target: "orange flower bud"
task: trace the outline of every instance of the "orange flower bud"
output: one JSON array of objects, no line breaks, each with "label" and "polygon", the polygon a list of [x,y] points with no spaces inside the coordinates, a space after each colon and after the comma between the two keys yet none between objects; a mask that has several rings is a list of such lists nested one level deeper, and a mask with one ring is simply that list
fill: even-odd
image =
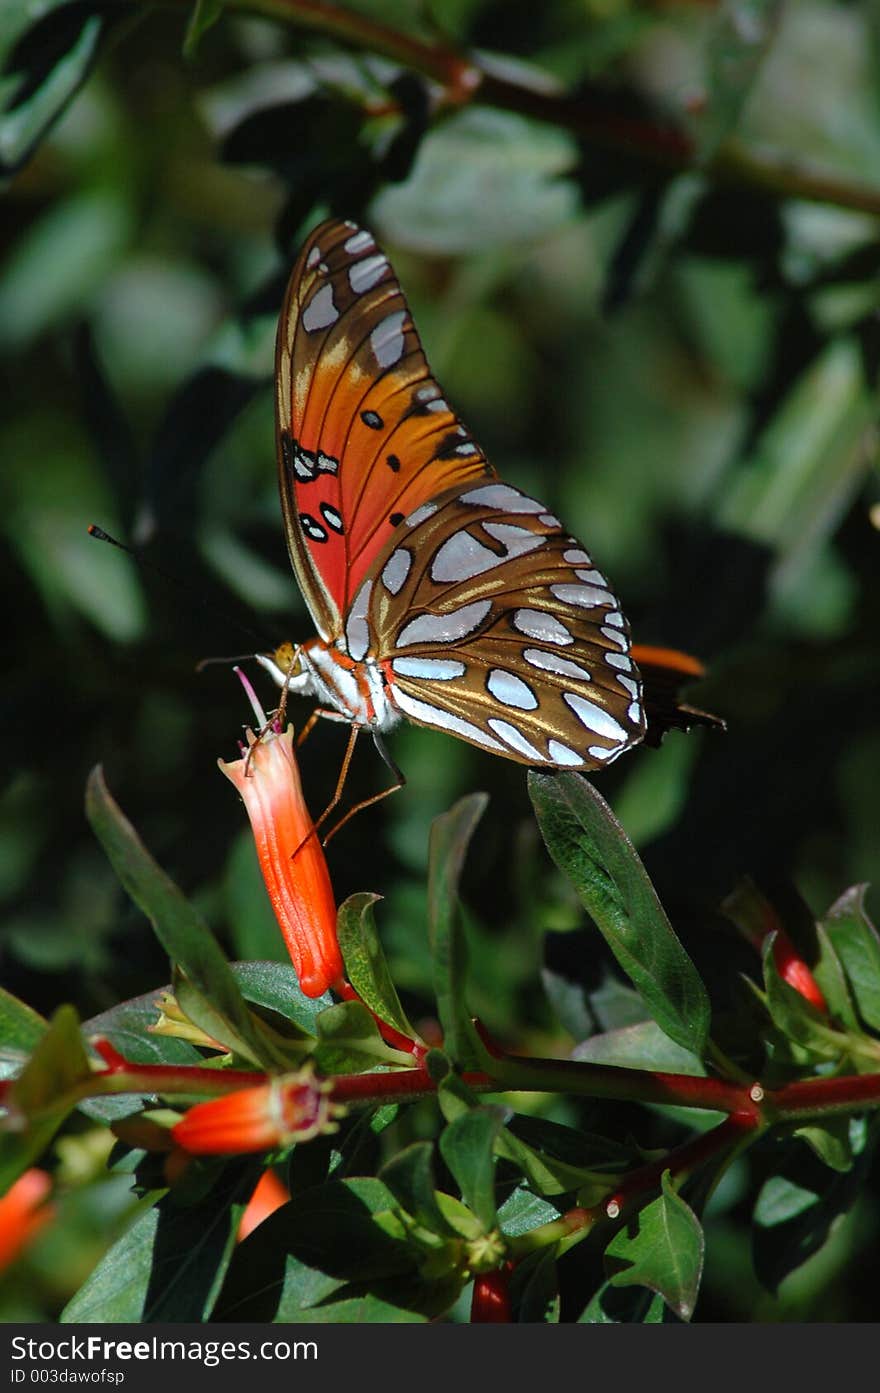
[{"label": "orange flower bud", "polygon": [[331,1101],[332,1083],[328,1080],[318,1081],[308,1067],[295,1075],[281,1076],[257,1087],[244,1089],[193,1106],[172,1129],[174,1140],[189,1154],[206,1155],[234,1154],[263,1151],[295,1142],[306,1141],[319,1134],[335,1130],[333,1119],[341,1109]]},{"label": "orange flower bud", "polygon": [[826,1000],[812,972],[807,964],[799,955],[793,943],[785,931],[780,929],[777,933],[773,946],[773,957],[776,968],[782,979],[821,1012],[826,1013],[828,1009]]},{"label": "orange flower bud", "polygon": [[342,977],[343,965],[336,932],[336,908],[324,852],[303,798],[291,727],[282,733],[268,730],[258,739],[251,730],[247,730],[248,752],[234,763],[218,762],[223,773],[235,784],[244,802],[251,824],[262,874],[279,925],[304,994],[316,998]]},{"label": "orange flower bud", "polygon": [[241,1217],[236,1240],[242,1241],[267,1218],[290,1200],[289,1192],[273,1170],[267,1169],[262,1175]]},{"label": "orange flower bud", "polygon": [[52,1188],[49,1175],[40,1169],[32,1168],[23,1173],[0,1200],[0,1272],[9,1266],[20,1254],[36,1233],[53,1215],[53,1207],[42,1203]]},{"label": "orange flower bud", "polygon": [[512,1315],[509,1288],[509,1279],[513,1264],[507,1263],[495,1271],[479,1274],[474,1278],[474,1283],[471,1310],[471,1323],[511,1323]]}]

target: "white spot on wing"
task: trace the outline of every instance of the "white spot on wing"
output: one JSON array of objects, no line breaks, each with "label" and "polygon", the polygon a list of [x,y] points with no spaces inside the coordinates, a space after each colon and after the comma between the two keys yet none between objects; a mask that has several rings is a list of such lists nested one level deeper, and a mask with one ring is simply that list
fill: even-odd
[{"label": "white spot on wing", "polygon": [[516,675],[500,668],[495,668],[490,671],[486,682],[487,690],[504,705],[524,710],[535,710],[538,705],[538,699],[526,682]]},{"label": "white spot on wing", "polygon": [[527,758],[533,759],[537,762],[546,763],[546,758],[524,735],[508,722],[496,717],[490,717],[487,723],[494,732],[498,735],[513,749]]},{"label": "white spot on wing", "polygon": [[412,559],[411,553],[404,548],[398,548],[389,558],[382,571],[382,580],[385,587],[391,594],[397,595],[404,584],[409,573]]},{"label": "white spot on wing", "polygon": [[435,397],[427,401],[427,410],[434,412],[440,412],[449,410],[448,404],[444,398],[440,397]]},{"label": "white spot on wing", "polygon": [[641,707],[638,701],[633,701],[628,708],[628,717],[633,724],[640,725],[642,718],[642,712]]},{"label": "white spot on wing", "polygon": [[589,585],[574,585],[560,584],[550,586],[551,593],[562,602],[586,608],[606,607],[614,603],[613,597],[608,591]]},{"label": "white spot on wing", "polygon": [[606,579],[602,573],[595,569],[580,569],[576,570],[577,577],[582,581],[608,589],[608,584]]},{"label": "white spot on wing", "polygon": [[515,525],[492,521],[487,521],[484,525],[485,532],[504,545],[507,550],[508,558],[526,554],[545,544],[547,539],[542,535],[531,532],[527,529]]},{"label": "white spot on wing", "polygon": [[618,611],[611,611],[604,618],[605,623],[612,626],[622,628],[624,624],[623,615]]},{"label": "white spot on wing", "polygon": [[513,513],[540,513],[544,505],[528,497],[509,485],[498,483],[493,483],[476,488],[461,496],[461,501]]},{"label": "white spot on wing", "polygon": [[405,519],[406,525],[410,527],[414,527],[419,525],[433,515],[437,510],[437,504],[433,502],[427,502],[419,507]]},{"label": "white spot on wing", "polygon": [[385,318],[374,328],[370,336],[371,348],[380,367],[387,368],[398,362],[403,355],[405,346],[403,327],[406,311],[396,311]]},{"label": "white spot on wing", "polygon": [[355,234],[347,239],[344,244],[344,250],[351,255],[357,255],[362,252],[371,249],[374,245],[374,239],[370,233],[364,230],[357,230]]},{"label": "white spot on wing", "polygon": [[544,512],[540,515],[539,520],[544,526],[551,528],[557,528],[561,527],[560,521],[554,514]]},{"label": "white spot on wing", "polygon": [[639,688],[638,684],[634,679],[618,675],[617,680],[620,686],[634,699],[638,698],[639,694]]},{"label": "white spot on wing", "polygon": [[420,657],[402,657],[393,659],[392,664],[393,671],[398,675],[429,679],[449,680],[462,676],[466,671],[466,665],[458,660],[442,658]]},{"label": "white spot on wing", "polygon": [[311,249],[307,257],[306,263],[306,267],[310,269],[314,268],[321,259],[321,252],[319,247],[315,244]]},{"label": "white spot on wing", "polygon": [[429,725],[458,735],[491,750],[503,753],[505,748],[500,742],[476,725],[457,716],[414,698],[403,692],[396,685],[390,688],[395,702],[403,713],[420,723]]},{"label": "white spot on wing", "polygon": [[407,623],[397,637],[397,647],[420,643],[454,643],[466,637],[478,628],[491,609],[491,600],[482,600],[470,603],[447,614],[421,614]]},{"label": "white spot on wing", "polygon": [[572,678],[576,680],[591,681],[591,674],[584,667],[557,654],[542,649],[528,648],[522,653],[525,660],[536,668],[564,677]]},{"label": "white spot on wing", "polygon": [[563,623],[555,617],[544,612],[528,608],[515,610],[512,620],[513,625],[519,632],[532,639],[562,645],[574,643],[574,637]]},{"label": "white spot on wing", "polygon": [[377,254],[354,263],[349,270],[349,280],[351,288],[354,294],[359,295],[373,287],[380,280],[388,265],[387,258],[381,254]]},{"label": "white spot on wing", "polygon": [[302,313],[302,323],[307,332],[311,333],[328,327],[337,321],[339,315],[333,300],[333,288],[331,283],[324,283],[314,294]]},{"label": "white spot on wing", "polygon": [[473,578],[497,565],[506,558],[498,556],[466,531],[460,531],[455,533],[444,542],[437,551],[430,566],[430,576],[434,582],[441,583]]},{"label": "white spot on wing", "polygon": [[632,671],[632,662],[629,656],[623,653],[611,652],[606,652],[604,656],[606,663],[615,668],[627,671]]},{"label": "white spot on wing", "polygon": [[346,625],[346,636],[348,652],[351,657],[358,661],[364,658],[368,650],[370,638],[367,617],[372,581],[368,578],[361,587],[351,607]]},{"label": "white spot on wing", "polygon": [[577,752],[561,742],[551,738],[548,743],[548,750],[551,760],[557,764],[571,766],[584,764],[584,757]]},{"label": "white spot on wing", "polygon": [[[600,633],[610,641],[614,642],[619,646],[621,650],[626,651],[628,644],[626,637],[619,629],[604,626],[600,628]],[[610,655],[606,655],[606,661],[610,661]]]},{"label": "white spot on wing", "polygon": [[627,733],[611,715],[601,706],[577,694],[564,692],[563,699],[585,727],[600,736],[616,741],[627,741]]},{"label": "white spot on wing", "polygon": [[574,566],[585,565],[590,565],[591,559],[587,553],[579,549],[575,548],[566,550],[563,554],[563,560],[567,563]]}]

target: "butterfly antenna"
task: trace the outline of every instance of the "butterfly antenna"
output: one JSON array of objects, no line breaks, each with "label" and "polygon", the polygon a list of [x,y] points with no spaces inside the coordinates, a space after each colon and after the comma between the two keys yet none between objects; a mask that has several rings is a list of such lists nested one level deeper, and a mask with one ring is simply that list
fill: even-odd
[{"label": "butterfly antenna", "polygon": [[[235,617],[219,609],[206,599],[197,595],[181,578],[167,571],[155,562],[144,557],[141,551],[117,539],[99,525],[93,523],[88,525],[87,532],[93,539],[110,545],[129,555],[141,569],[155,574],[167,584],[184,593],[193,603],[195,608],[203,610],[222,620],[226,624],[232,624],[253,639],[256,646],[265,646],[260,635],[248,625]],[[197,666],[197,672],[210,663],[236,662],[240,658],[216,658],[203,660]],[[252,658],[253,653],[240,656]]]}]

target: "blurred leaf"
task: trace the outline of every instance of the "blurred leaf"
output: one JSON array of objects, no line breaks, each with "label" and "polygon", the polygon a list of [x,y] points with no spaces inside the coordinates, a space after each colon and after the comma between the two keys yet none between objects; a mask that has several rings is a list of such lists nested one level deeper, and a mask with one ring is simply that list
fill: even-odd
[{"label": "blurred leaf", "polygon": [[619,1287],[638,1284],[658,1293],[674,1313],[684,1320],[689,1320],[694,1312],[702,1273],[704,1250],[703,1231],[694,1213],[674,1189],[668,1172],[663,1173],[661,1195],[640,1211],[614,1238],[605,1250],[606,1265],[612,1285]]},{"label": "blurred leaf", "polygon": [[444,1036],[445,1047],[458,1065],[466,1067],[473,1059],[473,1028],[467,1010],[465,991],[466,974],[464,945],[459,922],[458,887],[469,842],[488,801],[486,794],[473,794],[457,802],[450,811],[437,817],[432,824],[429,845],[429,926],[437,1007]]},{"label": "blurred leaf", "polygon": [[644,1289],[620,1289],[609,1281],[603,1284],[593,1296],[578,1318],[578,1323],[614,1324],[662,1323],[670,1310],[661,1295]]},{"label": "blurred leaf", "polygon": [[71,1006],[62,1006],[56,1012],[37,1042],[24,1067],[11,1084],[4,1104],[17,1125],[0,1136],[0,1194],[5,1193],[14,1180],[38,1158],[76,1103],[74,1088],[91,1076],[91,1069],[82,1043],[77,1014]]},{"label": "blurred leaf", "polygon": [[65,0],[50,0],[38,7],[23,0],[8,0],[0,24],[0,174],[12,174],[22,167],[87,77],[95,59],[105,17],[93,12],[96,7],[89,4],[72,4]]},{"label": "blurred leaf", "polygon": [[808,1144],[820,1161],[833,1170],[844,1173],[851,1169],[854,1159],[853,1149],[850,1137],[850,1119],[845,1116],[829,1118],[826,1122],[806,1125],[797,1128],[794,1133]]},{"label": "blurred leaf", "polygon": [[494,1175],[495,1161],[494,1153],[495,1143],[506,1117],[504,1109],[497,1107],[478,1107],[460,1116],[445,1128],[439,1139],[439,1148],[444,1160],[460,1188],[463,1200],[476,1216],[488,1234],[497,1224]]},{"label": "blurred leaf", "polygon": [[131,228],[131,213],[123,187],[81,191],[59,202],[36,222],[14,248],[0,276],[0,347],[11,352],[25,347],[64,318],[86,312],[93,297],[127,246]]},{"label": "blurred leaf", "polygon": [[775,1293],[783,1279],[823,1247],[834,1229],[858,1198],[870,1169],[877,1141],[877,1124],[874,1120],[870,1134],[863,1133],[858,1140],[854,1165],[846,1172],[830,1170],[802,1147],[788,1147],[776,1168],[777,1172],[766,1180],[757,1198],[752,1234],[755,1271],[765,1287]]},{"label": "blurred leaf", "polygon": [[868,886],[858,885],[847,890],[832,906],[822,921],[822,925],[847,975],[860,1015],[867,1026],[880,1031],[880,939],[866,912],[864,902]]},{"label": "blurred leaf", "polygon": [[541,972],[541,979],[549,1002],[560,1024],[575,1039],[582,1039],[594,1031],[594,1022],[583,987],[544,967]]},{"label": "blurred leaf", "polygon": [[171,1192],[139,1218],[111,1248],[61,1314],[61,1323],[145,1323],[173,1321],[201,1322],[208,1319],[234,1249],[239,1222],[261,1171],[262,1162],[232,1163],[201,1201],[183,1209]]},{"label": "blurred leaf", "polygon": [[709,105],[691,122],[697,138],[697,159],[704,163],[710,161],[720,145],[733,131],[776,34],[783,8],[782,0],[725,0],[712,18],[706,52],[706,80]]},{"label": "blurred leaf", "polygon": [[622,786],[615,796],[615,814],[636,848],[644,846],[670,830],[678,820],[686,803],[691,775],[701,744],[692,731],[688,737],[669,735],[658,749],[643,749],[638,762],[633,762]]},{"label": "blurred leaf", "polygon": [[549,775],[529,771],[529,788],[544,840],[556,864],[571,878],[579,896],[660,1027],[677,1043],[702,1057],[708,1033],[710,1010],[705,988],[666,917],[649,880],[628,838],[597,791],[583,777],[565,773]]},{"label": "blurred leaf", "polygon": [[247,1008],[229,966],[207,925],[203,922],[171,880],[154,861],[108,791],[101,769],[97,767],[88,778],[85,813],[127,892],[153,925],[154,931],[173,962],[183,970],[195,988],[207,998],[235,1034],[240,1050],[255,1063],[271,1066],[277,1063]]},{"label": "blurred leaf", "polygon": [[371,1281],[399,1273],[413,1274],[414,1263],[401,1226],[386,1228],[382,1222],[395,1208],[394,1194],[376,1178],[359,1178],[326,1184],[300,1193],[261,1224],[238,1249],[213,1316],[216,1321],[297,1321],[315,1306],[347,1282]]},{"label": "blurred leaf", "polygon": [[499,1135],[496,1144],[497,1154],[517,1166],[533,1189],[545,1197],[578,1191],[578,1204],[586,1206],[598,1203],[615,1179],[639,1159],[634,1150],[545,1120],[516,1115]]},{"label": "blurred leaf", "polygon": [[45,1018],[0,986],[0,1060],[20,1061],[36,1047],[48,1027]]},{"label": "blurred leaf", "polygon": [[531,1255],[518,1265],[513,1274],[511,1282],[511,1298],[517,1308],[517,1323],[559,1323],[560,1296],[556,1257],[552,1250]]},{"label": "blurred leaf", "polygon": [[372,202],[372,218],[385,237],[399,245],[431,255],[461,254],[536,239],[570,222],[578,207],[576,184],[562,176],[573,170],[577,159],[575,142],[567,133],[508,112],[472,106],[447,118],[428,133],[419,147],[412,172],[405,182],[384,188]]},{"label": "blurred leaf", "polygon": [[643,1021],[636,1024],[594,1035],[578,1044],[572,1051],[571,1058],[581,1061],[672,1072],[698,1076],[705,1076],[705,1069],[699,1057],[675,1042],[653,1021]]},{"label": "blurred leaf", "polygon": [[432,1161],[433,1143],[419,1140],[400,1150],[383,1165],[378,1177],[394,1195],[399,1203],[417,1222],[435,1233],[445,1236],[454,1234],[455,1230],[447,1221],[435,1197],[435,1181]]},{"label": "blurred leaf", "polygon": [[202,37],[222,16],[226,0],[194,0],[183,43],[184,57],[191,58],[195,55]]},{"label": "blurred leaf", "polygon": [[349,897],[339,909],[337,931],[341,951],[350,982],[365,1005],[382,1020],[410,1039],[418,1038],[402,1008],[384,955],[373,915],[373,905],[382,897],[371,893],[359,893]]}]

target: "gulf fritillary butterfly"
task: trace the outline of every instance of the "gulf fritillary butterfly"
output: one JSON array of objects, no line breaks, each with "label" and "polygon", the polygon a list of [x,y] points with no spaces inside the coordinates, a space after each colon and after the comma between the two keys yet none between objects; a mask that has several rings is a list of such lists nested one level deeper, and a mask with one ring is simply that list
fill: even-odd
[{"label": "gulf fritillary butterfly", "polygon": [[[590,770],[603,767],[646,737],[645,688],[619,602],[588,554],[543,504],[501,481],[433,378],[396,275],[370,233],[347,220],[321,224],[308,238],[293,269],[279,321],[276,351],[276,418],[279,482],[289,555],[319,636],[298,645],[287,644],[258,659],[284,690],[316,697],[322,714],[380,735],[405,717],[529,766]],[[665,726],[704,717],[676,703],[673,690],[684,677],[700,675],[701,666],[684,655],[645,648],[643,662],[665,690]]]}]

